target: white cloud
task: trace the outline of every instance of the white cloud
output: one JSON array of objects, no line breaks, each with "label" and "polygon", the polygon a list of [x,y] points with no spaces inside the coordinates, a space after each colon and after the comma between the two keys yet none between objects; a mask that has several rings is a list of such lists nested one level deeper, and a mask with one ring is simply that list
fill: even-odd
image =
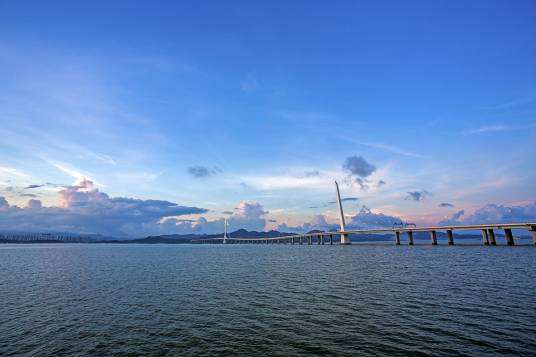
[{"label": "white cloud", "polygon": [[144,200],[122,197],[111,197],[95,188],[92,182],[86,179],[82,179],[75,185],[63,187],[58,193],[59,207],[43,207],[39,200],[30,200],[25,208],[9,205],[3,196],[0,200],[0,229],[5,230],[34,231],[57,231],[77,233],[89,233],[120,237],[133,237],[166,232],[170,227],[160,223],[162,218],[169,216],[176,216],[203,213],[207,211],[201,208],[181,206],[171,202],[158,200]]},{"label": "white cloud", "polygon": [[0,172],[3,172],[10,175],[15,176],[22,178],[29,178],[30,176],[19,170],[15,168],[9,167],[0,167]]},{"label": "white cloud", "polygon": [[515,206],[506,206],[494,204],[489,204],[476,210],[473,214],[466,214],[465,210],[461,210],[455,213],[449,218],[439,222],[440,225],[478,224],[495,223],[529,223],[536,222],[536,201],[535,201],[525,205]]}]

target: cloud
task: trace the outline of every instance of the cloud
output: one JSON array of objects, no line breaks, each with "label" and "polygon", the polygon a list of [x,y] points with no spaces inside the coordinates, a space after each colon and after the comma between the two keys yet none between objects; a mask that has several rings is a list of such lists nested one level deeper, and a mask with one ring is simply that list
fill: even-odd
[{"label": "cloud", "polygon": [[449,218],[439,222],[440,225],[478,224],[497,223],[529,223],[536,222],[536,201],[523,206],[506,206],[494,204],[489,204],[476,210],[473,214],[466,215],[464,210],[461,210],[455,213]]},{"label": "cloud", "polygon": [[344,171],[348,174],[348,178],[351,182],[355,182],[359,185],[361,190],[366,190],[370,187],[368,185],[369,181],[365,179],[376,171],[376,167],[368,162],[361,156],[351,156],[346,159],[342,166],[343,171]]},{"label": "cloud", "polygon": [[367,143],[359,142],[358,144],[370,147],[379,149],[396,154],[410,157],[415,158],[428,158],[428,156],[423,155],[413,152],[404,150],[394,146],[381,143]]},{"label": "cloud", "polygon": [[223,211],[222,214],[231,215],[233,214],[233,211]]},{"label": "cloud", "polygon": [[29,193],[24,193],[20,194],[20,197],[37,197],[37,195]]},{"label": "cloud", "polygon": [[25,208],[10,206],[4,198],[0,197],[0,229],[5,230],[34,231],[56,231],[78,233],[99,234],[118,237],[126,237],[141,236],[145,234],[154,234],[169,230],[169,226],[160,222],[164,217],[204,213],[208,211],[202,208],[181,206],[171,202],[158,200],[145,200],[122,197],[111,197],[95,188],[92,181],[85,179],[81,179],[76,184],[65,187],[58,192],[59,207],[43,207],[40,201],[31,199]]},{"label": "cloud", "polygon": [[[401,218],[380,213],[374,213],[367,207],[363,205],[358,213],[354,216],[350,216],[346,224],[346,229],[362,229],[379,228],[392,227],[394,223],[398,223],[403,222]],[[310,222],[306,222],[298,226],[289,226],[285,223],[281,224],[277,227],[278,231],[282,232],[305,233],[313,230],[330,231],[335,231],[340,229],[340,225],[338,221],[334,223],[329,223],[324,215],[316,215]]]},{"label": "cloud", "polygon": [[530,103],[536,99],[533,97],[525,97],[523,98],[518,98],[507,102],[492,106],[484,107],[481,108],[483,109],[490,110],[505,109],[515,107],[526,103]]},{"label": "cloud", "polygon": [[445,203],[441,203],[437,206],[440,207],[446,208],[450,207],[454,207],[454,205],[450,203],[447,203],[443,202]]},{"label": "cloud", "polygon": [[405,200],[410,200],[420,202],[418,201],[422,201],[426,198],[432,194],[426,190],[422,189],[421,191],[411,191],[407,192],[407,197],[406,195]]},{"label": "cloud", "polygon": [[378,182],[378,186],[382,186],[387,184],[386,181],[382,180],[379,180]]},{"label": "cloud", "polygon": [[[231,216],[227,218],[230,230],[235,231],[241,229],[260,231],[264,231],[266,224],[266,220],[263,216],[270,212],[265,211],[262,205],[256,202],[241,201],[237,206]],[[172,218],[166,220],[167,227],[172,227],[175,233],[187,234],[188,233],[205,233],[209,234],[222,233],[224,229],[224,219],[208,220],[203,216],[194,221],[188,221]]]},{"label": "cloud", "polygon": [[45,185],[32,184],[30,185],[29,185],[23,188],[26,189],[31,189],[43,187]]},{"label": "cloud", "polygon": [[318,170],[314,170],[312,171],[308,171],[303,174],[307,177],[317,176],[320,176],[320,172]]},{"label": "cloud", "polygon": [[376,167],[368,162],[361,156],[351,156],[346,159],[342,166],[343,170],[348,172],[351,176],[352,175],[360,177],[365,178],[369,176],[376,171]]},{"label": "cloud", "polygon": [[7,167],[0,167],[0,172],[3,172],[10,175],[15,176],[22,178],[29,178],[29,175],[28,175],[21,171],[15,168]]},{"label": "cloud", "polygon": [[354,217],[353,215],[348,223],[347,221],[347,228],[356,229],[364,229],[375,228],[392,227],[394,223],[399,223],[402,221],[400,217],[392,216],[381,213],[373,213],[368,207],[363,205],[358,213]]},{"label": "cloud", "polygon": [[277,222],[277,220],[273,219],[269,219],[268,222],[273,223]]},{"label": "cloud", "polygon": [[31,210],[40,209],[42,208],[42,204],[40,200],[32,199],[30,199],[27,204],[27,208]]},{"label": "cloud", "polygon": [[360,198],[356,197],[346,197],[341,199],[342,202],[349,201],[356,201]]},{"label": "cloud", "polygon": [[220,171],[219,169],[215,167],[211,168],[204,166],[199,166],[201,165],[197,166],[193,166],[188,168],[188,173],[197,178],[205,178],[216,174]]},{"label": "cloud", "polygon": [[465,135],[479,134],[493,132],[511,131],[518,130],[522,130],[531,128],[536,127],[536,122],[531,124],[521,125],[506,125],[500,124],[480,127],[466,130],[461,133]]},{"label": "cloud", "polygon": [[285,223],[278,225],[277,230],[281,232],[298,233],[306,233],[310,231],[315,230],[327,231],[336,230],[339,226],[336,224],[332,224],[328,223],[324,215],[316,215],[310,222],[306,222],[301,225],[297,226],[289,226]]}]

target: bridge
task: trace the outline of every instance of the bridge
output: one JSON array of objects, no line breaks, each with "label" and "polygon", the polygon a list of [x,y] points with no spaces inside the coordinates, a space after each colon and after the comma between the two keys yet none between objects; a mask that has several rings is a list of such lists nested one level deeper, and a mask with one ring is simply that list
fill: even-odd
[{"label": "bridge", "polygon": [[[461,225],[443,226],[386,228],[351,230],[346,230],[341,198],[338,184],[335,181],[339,213],[340,231],[319,232],[302,234],[294,234],[278,237],[242,238],[232,238],[227,236],[227,220],[225,220],[225,230],[224,237],[194,239],[190,243],[203,244],[217,244],[219,243],[230,244],[304,244],[311,245],[315,243],[319,245],[339,243],[341,245],[346,245],[350,244],[349,235],[374,234],[388,233],[393,234],[396,246],[401,244],[401,234],[406,234],[409,246],[414,244],[414,239],[413,234],[416,232],[428,232],[430,236],[431,245],[438,245],[437,236],[437,232],[445,232],[447,237],[447,245],[454,245],[454,231],[480,231],[482,236],[482,241],[484,245],[497,245],[497,240],[495,234],[495,230],[503,230],[507,246],[514,246],[515,242],[512,230],[526,230],[532,233],[532,242],[536,247],[536,223],[514,223]],[[335,243],[334,236],[340,236],[339,241]]]}]

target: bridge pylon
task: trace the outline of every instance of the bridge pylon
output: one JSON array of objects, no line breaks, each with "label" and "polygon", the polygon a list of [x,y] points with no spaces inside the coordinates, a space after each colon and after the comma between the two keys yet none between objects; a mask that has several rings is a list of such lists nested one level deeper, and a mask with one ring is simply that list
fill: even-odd
[{"label": "bridge pylon", "polygon": [[[340,222],[340,228],[341,232],[346,232],[344,215],[342,204],[342,200],[341,200],[339,187],[337,181],[335,181],[336,190],[337,196],[337,201],[339,210]],[[343,245],[347,245],[351,244],[348,234],[342,233],[340,237],[340,244]]]}]

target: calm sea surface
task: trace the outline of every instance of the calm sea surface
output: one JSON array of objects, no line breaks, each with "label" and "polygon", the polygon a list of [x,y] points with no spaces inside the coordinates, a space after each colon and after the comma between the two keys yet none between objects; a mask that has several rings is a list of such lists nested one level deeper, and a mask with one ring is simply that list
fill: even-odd
[{"label": "calm sea surface", "polygon": [[350,246],[166,245],[33,244],[29,245],[0,245],[0,355],[110,355],[114,354],[187,355],[382,355],[478,355],[497,354],[536,355],[536,247],[431,246],[355,245]]}]

